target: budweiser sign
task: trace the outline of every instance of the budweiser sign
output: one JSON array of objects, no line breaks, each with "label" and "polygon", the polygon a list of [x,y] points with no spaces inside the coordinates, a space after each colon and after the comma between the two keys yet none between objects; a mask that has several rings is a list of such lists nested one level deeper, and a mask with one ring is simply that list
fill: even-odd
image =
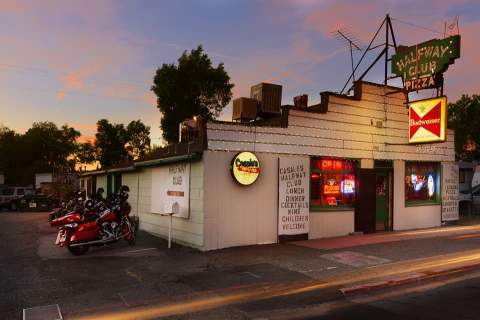
[{"label": "budweiser sign", "polygon": [[446,105],[447,101],[446,97],[437,98],[417,101],[409,103],[409,143],[417,143],[440,142],[445,141],[446,133]]}]

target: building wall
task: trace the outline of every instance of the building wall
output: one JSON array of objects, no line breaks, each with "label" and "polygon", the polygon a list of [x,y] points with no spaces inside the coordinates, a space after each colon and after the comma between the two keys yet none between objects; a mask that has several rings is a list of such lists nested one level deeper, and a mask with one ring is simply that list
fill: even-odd
[{"label": "building wall", "polygon": [[[267,153],[269,160],[286,154],[293,155],[325,156],[356,159],[360,160],[361,168],[374,168],[374,160],[394,160],[394,230],[439,226],[441,217],[441,210],[439,205],[416,207],[405,207],[404,194],[404,182],[405,160],[416,161],[455,161],[454,134],[453,130],[447,130],[447,142],[423,145],[408,145],[408,114],[403,93],[392,93],[395,89],[363,83],[362,88],[361,100],[356,100],[331,94],[327,113],[317,113],[298,110],[289,110],[288,127],[257,127],[234,123],[207,123],[208,147],[210,156],[219,151],[225,151],[224,156],[220,156],[216,163],[217,168],[224,166],[233,156],[234,152],[254,150],[264,158]],[[354,210],[342,212],[334,211],[310,212],[310,238],[315,238],[345,235],[354,231]],[[267,213],[261,211],[254,205],[257,200],[253,195],[248,197],[248,203],[238,203],[232,199],[226,200],[228,205],[216,204],[214,208],[206,207],[206,218],[211,219],[207,224],[209,234],[221,217],[230,214],[225,212],[226,208],[233,208],[228,212],[234,212],[231,227],[223,226],[223,228],[234,228],[234,224],[246,222],[234,220],[243,213],[238,207],[247,206],[247,217],[266,214],[276,227],[276,223],[272,218],[276,208],[268,208]],[[258,236],[258,230],[252,226],[255,231],[236,240],[224,243],[231,245],[252,244]],[[269,201],[276,206],[277,187],[272,181],[268,188],[274,193],[265,198],[265,202]],[[226,175],[216,174],[212,182],[231,178]],[[209,246],[216,247],[223,242],[216,237]],[[224,194],[236,191],[233,187],[220,191]],[[278,180],[276,173],[270,177],[274,181]],[[274,238],[270,233],[268,237],[272,242]],[[222,185],[227,185],[227,181],[222,181]],[[232,230],[235,235],[237,230]]]},{"label": "building wall", "polygon": [[342,236],[354,232],[354,210],[348,211],[322,211],[310,212],[309,239],[314,239],[328,237]]},{"label": "building wall", "polygon": [[427,145],[408,145],[408,113],[402,93],[384,95],[392,89],[366,84],[362,84],[362,101],[331,95],[327,113],[323,114],[290,109],[287,128],[271,127],[259,127],[247,126],[239,124],[211,123],[207,124],[208,149],[213,150],[234,151],[255,150],[259,152],[268,152],[284,154],[303,154],[315,156],[329,156],[345,158],[394,160],[447,161],[455,161],[454,140],[454,132],[447,129],[447,142]]},{"label": "building wall", "polygon": [[204,249],[209,250],[235,246],[272,243],[277,242],[277,227],[278,179],[278,155],[258,152],[256,154],[261,165],[261,173],[255,183],[249,186],[243,186],[235,182],[230,173],[230,163],[237,152],[221,152],[205,151],[203,155],[205,178],[204,182],[205,188],[204,194],[205,222],[205,240]]},{"label": "building wall", "polygon": [[105,194],[106,196],[107,188],[107,175],[98,175],[96,179],[96,186],[98,191],[98,188],[103,188],[105,190]]},{"label": "building wall", "polygon": [[404,230],[422,228],[441,226],[441,205],[430,205],[406,207],[405,204],[405,161],[397,160],[394,163],[394,188],[393,221],[393,226],[394,230]]},{"label": "building wall", "polygon": [[4,180],[4,174],[0,173],[0,185],[4,184],[5,183]]},{"label": "building wall", "polygon": [[[164,238],[168,238],[168,233],[169,217],[151,212],[151,198],[157,196],[154,189],[152,190],[152,168],[146,168],[141,170],[122,174],[122,183],[129,186],[130,190],[130,194],[129,201],[132,207],[132,215],[138,215],[140,223],[140,229]],[[201,161],[191,163],[190,191],[190,214],[188,219],[183,218],[173,217],[172,224],[172,237],[173,241],[190,246],[198,248],[203,248],[203,165]]]}]

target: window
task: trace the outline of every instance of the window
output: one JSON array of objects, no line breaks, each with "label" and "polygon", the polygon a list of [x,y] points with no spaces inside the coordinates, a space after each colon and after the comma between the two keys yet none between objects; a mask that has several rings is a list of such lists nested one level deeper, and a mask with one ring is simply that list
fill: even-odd
[{"label": "window", "polygon": [[440,174],[439,163],[431,162],[406,162],[405,167],[405,199],[407,205],[423,204],[430,203],[439,204],[440,184]]},{"label": "window", "polygon": [[311,198],[311,208],[321,210],[341,209],[347,207],[353,207],[355,200],[355,187],[356,183],[354,170],[355,162],[347,160],[328,158],[313,158],[311,164],[311,188],[310,192]]},{"label": "window", "polygon": [[10,196],[14,194],[14,189],[12,188],[7,188],[2,191],[2,195],[6,196]]},{"label": "window", "polygon": [[466,173],[467,169],[461,168],[459,171],[459,183],[465,183],[466,181]]}]

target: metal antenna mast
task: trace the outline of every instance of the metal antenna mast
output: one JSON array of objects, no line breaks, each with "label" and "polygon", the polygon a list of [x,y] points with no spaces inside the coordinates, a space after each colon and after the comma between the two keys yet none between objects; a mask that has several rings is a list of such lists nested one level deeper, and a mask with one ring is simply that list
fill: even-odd
[{"label": "metal antenna mast", "polygon": [[[362,80],[367,74],[371,69],[384,56],[384,85],[387,85],[388,80],[393,79],[398,77],[389,77],[388,62],[392,60],[389,56],[389,48],[392,47],[397,51],[397,46],[395,36],[392,25],[390,16],[387,14],[365,50],[363,54],[355,67],[346,82],[340,93],[344,93],[347,87],[351,80],[355,81],[354,73],[355,73],[365,57],[368,52],[375,49],[383,47],[382,51],[378,55],[375,59],[367,68],[357,80]],[[374,42],[382,29],[385,28],[385,42],[379,45],[373,45]],[[352,85],[347,92],[349,92],[353,87]]]},{"label": "metal antenna mast", "polygon": [[361,44],[360,43],[360,39],[359,41],[350,31],[345,28],[342,28],[332,32],[337,40],[341,41],[346,45],[348,45],[350,52],[350,56],[352,72],[352,83],[356,82],[355,81],[355,73],[354,64],[353,51],[354,49],[359,51],[363,51],[357,43]]}]

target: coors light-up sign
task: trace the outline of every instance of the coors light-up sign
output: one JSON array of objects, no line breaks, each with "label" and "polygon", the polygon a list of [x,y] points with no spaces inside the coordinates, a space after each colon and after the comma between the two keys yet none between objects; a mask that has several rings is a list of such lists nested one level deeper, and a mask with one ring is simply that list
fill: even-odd
[{"label": "coors light-up sign", "polygon": [[446,107],[447,101],[446,97],[440,97],[438,98],[416,101],[409,104],[409,143],[417,143],[440,142],[445,141],[446,137]]}]

